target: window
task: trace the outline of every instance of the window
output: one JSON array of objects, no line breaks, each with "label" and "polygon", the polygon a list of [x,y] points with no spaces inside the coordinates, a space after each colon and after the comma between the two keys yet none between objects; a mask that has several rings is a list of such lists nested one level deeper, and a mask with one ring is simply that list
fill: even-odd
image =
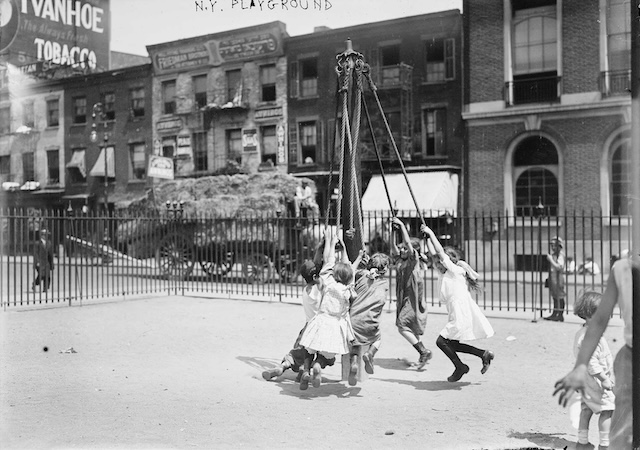
[{"label": "window", "polygon": [[317,96],[318,92],[317,90],[318,78],[318,66],[316,57],[300,61],[300,73],[301,79],[300,83],[301,91],[301,97],[308,97]]},{"label": "window", "polygon": [[262,159],[263,163],[268,161],[272,162],[274,166],[277,165],[277,147],[276,126],[275,125],[271,126],[267,126],[261,127],[261,137]]},{"label": "window", "polygon": [[242,80],[241,69],[235,70],[230,70],[226,72],[226,84],[227,88],[226,97],[226,102],[231,102],[238,105],[241,100],[242,92],[241,93],[242,87]]},{"label": "window", "polygon": [[147,166],[146,159],[146,147],[144,143],[134,143],[129,146],[130,168],[131,166],[130,177],[131,180],[146,180],[146,170]]},{"label": "window", "polygon": [[162,143],[162,156],[170,158],[173,158],[177,156],[176,150],[176,146],[177,140],[176,136],[169,136],[163,138]]},{"label": "window", "polygon": [[630,0],[607,0],[607,45],[608,67],[609,71],[629,70],[631,61],[631,35],[630,4]]},{"label": "window", "polygon": [[631,214],[631,177],[629,168],[631,164],[631,157],[629,137],[619,138],[614,142],[612,150],[613,150],[611,162],[611,215],[627,215]]},{"label": "window", "polygon": [[559,202],[559,188],[557,176],[558,170],[558,155],[554,144],[546,138],[539,136],[533,136],[525,139],[518,145],[513,156],[513,164],[515,184],[515,216],[526,217],[535,216],[538,205],[541,201],[545,209],[545,215],[554,216],[558,214]]},{"label": "window", "polygon": [[192,81],[193,85],[194,97],[195,104],[198,109],[202,108],[207,105],[207,75],[201,75],[193,77]]},{"label": "window", "polygon": [[72,151],[72,156],[70,161],[66,164],[68,179],[71,184],[75,184],[86,183],[86,175],[85,148],[73,148]]},{"label": "window", "polygon": [[0,157],[0,177],[2,177],[3,181],[9,181],[3,177],[10,175],[11,171],[11,156],[9,155],[3,155],[1,156]]},{"label": "window", "polygon": [[101,104],[102,102],[104,116],[106,120],[111,121],[115,120],[115,93],[105,93],[101,94]]},{"label": "window", "polygon": [[439,82],[455,78],[455,39],[434,39],[425,43],[426,79],[427,82]]},{"label": "window", "polygon": [[228,160],[232,160],[241,163],[242,157],[242,134],[241,129],[230,129],[226,131],[226,141]]},{"label": "window", "polygon": [[49,150],[46,152],[47,156],[47,172],[48,176],[47,181],[48,185],[57,184],[60,182],[60,171],[59,154],[59,150],[55,149],[56,150]]},{"label": "window", "polygon": [[131,113],[132,117],[137,118],[144,117],[145,113],[145,93],[144,88],[135,88],[130,90],[130,103]]},{"label": "window", "polygon": [[314,164],[317,160],[317,128],[316,121],[309,121],[307,122],[301,122],[299,125],[300,147],[301,151],[301,160],[303,164]]},{"label": "window", "polygon": [[176,109],[176,102],[175,98],[176,94],[176,82],[177,81],[173,80],[162,82],[162,94],[163,108],[162,110],[164,114],[173,114]]},{"label": "window", "polygon": [[205,130],[205,132],[199,132],[193,133],[192,138],[192,143],[194,162],[194,171],[208,171],[208,134]]},{"label": "window", "polygon": [[11,116],[9,107],[4,107],[6,108],[0,108],[0,134],[6,134],[10,133]]},{"label": "window", "polygon": [[269,65],[260,66],[261,99],[261,101],[276,101],[276,67],[274,63]]},{"label": "window", "polygon": [[422,147],[425,156],[429,157],[446,156],[446,109],[431,109],[423,110],[422,119]]},{"label": "window", "polygon": [[82,124],[86,123],[87,102],[86,97],[73,97],[73,124]]},{"label": "window", "polygon": [[53,100],[47,100],[47,127],[55,127],[59,126],[59,102],[58,98]]},{"label": "window", "polygon": [[35,181],[34,160],[34,152],[26,152],[22,154],[23,176],[23,182],[31,181]]},{"label": "window", "polygon": [[34,101],[27,101],[22,104],[23,112],[23,119],[22,124],[27,127],[33,128],[35,120],[34,119]]},{"label": "window", "polygon": [[381,81],[383,86],[397,85],[401,81],[400,76],[400,45],[392,45],[390,46],[381,47],[380,51],[381,71]]},{"label": "window", "polygon": [[557,29],[555,0],[551,2],[537,2],[541,3],[552,3],[547,5],[524,9],[515,10],[513,22],[513,47],[514,75],[537,73],[553,71],[557,72]]}]

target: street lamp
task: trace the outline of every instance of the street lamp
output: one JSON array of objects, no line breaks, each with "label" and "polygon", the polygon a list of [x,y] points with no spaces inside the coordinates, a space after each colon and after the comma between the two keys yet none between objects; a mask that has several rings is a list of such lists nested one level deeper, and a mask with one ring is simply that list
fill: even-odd
[{"label": "street lamp", "polygon": [[103,125],[103,143],[104,155],[104,206],[105,214],[108,215],[108,159],[107,155],[108,153],[107,146],[109,138],[107,130],[107,119],[102,103],[98,102],[93,105],[92,114],[92,129],[90,135],[90,140],[94,143],[98,142],[98,134],[96,120],[97,118]]},{"label": "street lamp", "polygon": [[[540,196],[538,205],[534,209],[534,213],[537,219],[538,233],[538,247],[537,266],[539,278],[538,283],[534,283],[534,290],[536,285],[540,289],[539,293],[540,309],[540,314],[542,317],[543,299],[542,276],[542,239],[541,235],[542,231],[542,220],[544,216],[545,209],[543,203]],[[537,321],[535,310],[537,308],[533,307],[534,315],[533,322]],[[533,302],[535,303],[535,292]]]}]

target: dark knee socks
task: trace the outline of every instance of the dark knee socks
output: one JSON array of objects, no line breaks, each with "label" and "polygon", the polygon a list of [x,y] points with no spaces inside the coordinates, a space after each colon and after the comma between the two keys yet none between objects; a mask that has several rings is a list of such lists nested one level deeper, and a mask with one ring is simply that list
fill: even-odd
[{"label": "dark knee socks", "polygon": [[471,354],[481,358],[484,352],[484,350],[475,347],[470,345],[461,343],[455,340],[449,340],[455,352]]},{"label": "dark knee socks", "polygon": [[452,346],[450,340],[446,339],[439,335],[436,341],[436,344],[445,354],[452,362],[456,368],[461,367],[462,363],[459,358],[456,352]]},{"label": "dark knee socks", "polygon": [[421,354],[422,354],[426,352],[426,349],[423,343],[419,341],[415,344],[412,346]]}]

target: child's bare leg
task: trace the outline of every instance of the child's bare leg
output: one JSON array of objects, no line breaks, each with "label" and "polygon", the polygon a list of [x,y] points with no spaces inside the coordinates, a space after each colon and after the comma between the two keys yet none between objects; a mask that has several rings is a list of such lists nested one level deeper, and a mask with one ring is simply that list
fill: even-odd
[{"label": "child's bare leg", "polygon": [[314,353],[308,353],[304,360],[304,364],[300,381],[300,390],[304,390],[308,389],[310,378],[310,372],[313,359],[315,355],[315,351]]},{"label": "child's bare leg", "polygon": [[611,410],[605,410],[600,413],[599,422],[599,449],[603,450],[609,446],[609,435],[611,426],[611,422],[613,411]]},{"label": "child's bare leg", "polygon": [[422,368],[432,356],[431,350],[426,349],[424,345],[418,338],[414,333],[409,330],[401,328],[398,328],[399,333],[417,350],[420,355],[418,364],[418,368]]},{"label": "child's bare leg", "polygon": [[288,369],[292,367],[291,360],[292,362],[291,354],[287,354],[283,359],[280,365],[271,369],[266,370],[262,372],[262,377],[268,381],[276,377],[280,376]]},{"label": "child's bare leg", "polygon": [[578,433],[578,444],[583,444],[581,445],[589,444],[588,435],[589,425],[591,418],[593,414],[592,410],[583,402],[581,404],[581,410],[579,422]]},{"label": "child's bare leg", "polygon": [[374,374],[374,362],[373,364],[374,357],[378,350],[381,344],[381,339],[379,339],[370,345],[369,349],[365,352],[363,356],[363,360],[365,368],[365,371],[369,374]]}]

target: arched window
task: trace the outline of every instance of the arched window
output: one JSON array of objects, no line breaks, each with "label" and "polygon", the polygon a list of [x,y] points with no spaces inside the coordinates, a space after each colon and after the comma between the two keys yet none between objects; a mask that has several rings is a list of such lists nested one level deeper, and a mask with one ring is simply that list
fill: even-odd
[{"label": "arched window", "polygon": [[616,138],[612,145],[611,158],[610,192],[611,200],[611,214],[615,216],[630,214],[630,205],[631,177],[629,169],[631,162],[630,144],[628,135],[621,135]]},{"label": "arched window", "polygon": [[515,182],[515,215],[522,217],[534,216],[540,201],[544,207],[545,215],[554,216],[558,214],[559,204],[559,188],[557,175],[558,169],[558,153],[553,143],[544,137],[538,136],[532,136],[523,140],[517,147],[513,156],[513,178]]}]

